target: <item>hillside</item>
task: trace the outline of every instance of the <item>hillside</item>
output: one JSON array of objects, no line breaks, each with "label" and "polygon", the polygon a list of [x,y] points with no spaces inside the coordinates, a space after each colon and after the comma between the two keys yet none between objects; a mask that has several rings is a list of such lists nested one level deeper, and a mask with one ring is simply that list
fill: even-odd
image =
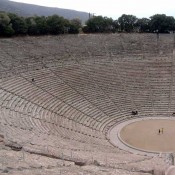
[{"label": "hillside", "polygon": [[0,11],[10,12],[13,13],[17,14],[21,16],[31,16],[35,15],[42,16],[49,16],[55,14],[62,16],[65,18],[70,19],[76,18],[80,18],[81,19],[83,23],[88,19],[89,15],[88,13],[84,12],[77,11],[73,10],[58,8],[54,8],[41,6],[28,4],[15,2],[6,0],[0,0]]}]

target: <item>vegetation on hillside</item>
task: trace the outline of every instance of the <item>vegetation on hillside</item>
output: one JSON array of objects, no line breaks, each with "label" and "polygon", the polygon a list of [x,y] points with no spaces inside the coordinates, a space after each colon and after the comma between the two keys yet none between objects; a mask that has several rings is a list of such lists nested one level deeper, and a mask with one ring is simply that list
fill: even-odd
[{"label": "vegetation on hillside", "polygon": [[75,19],[69,20],[57,15],[47,16],[49,17],[42,16],[22,17],[15,14],[11,13],[0,12],[0,36],[7,36],[30,35],[45,35],[52,34],[50,35],[69,34],[77,34],[81,30],[85,33],[104,33],[127,32],[148,32],[165,33],[174,32],[175,28],[175,21],[174,17],[168,16],[164,14],[158,14],[154,15],[149,18],[142,18],[140,19],[132,15],[128,15],[124,14],[116,20],[114,20],[111,18],[99,16],[94,16],[87,20],[86,25],[82,27],[81,20]]},{"label": "vegetation on hillside", "polygon": [[152,16],[148,19],[149,18],[142,18],[140,19],[136,17],[137,16],[122,14],[124,15],[120,16],[117,20],[114,20],[110,18],[100,16],[96,16],[90,19],[86,22],[86,26],[83,29],[83,31],[87,33],[106,32],[151,32],[168,33],[175,30],[175,21],[174,17],[170,16],[166,16],[165,14],[157,14]]},{"label": "vegetation on hillside", "polygon": [[68,33],[70,34],[74,34],[79,33],[79,29],[81,28],[81,22],[79,19],[75,19],[69,20],[64,18],[57,15],[50,16],[46,17],[44,16],[40,16],[26,17],[26,18],[18,16],[16,14],[0,12],[0,36],[4,36],[23,35],[45,35],[50,34],[55,35]]}]

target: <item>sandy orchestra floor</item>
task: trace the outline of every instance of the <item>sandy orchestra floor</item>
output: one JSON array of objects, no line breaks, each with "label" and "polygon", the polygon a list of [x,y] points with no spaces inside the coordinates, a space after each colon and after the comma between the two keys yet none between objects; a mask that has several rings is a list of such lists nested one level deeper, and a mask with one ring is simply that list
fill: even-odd
[{"label": "sandy orchestra floor", "polygon": [[[166,152],[174,152],[175,150],[175,120],[154,119],[152,120],[148,120],[138,121],[130,124],[126,126],[121,129],[120,136],[124,142],[125,142],[130,145],[139,149],[148,150],[146,151]],[[162,127],[163,129],[163,134],[162,131]],[[160,128],[160,132],[159,134],[159,130]]]}]

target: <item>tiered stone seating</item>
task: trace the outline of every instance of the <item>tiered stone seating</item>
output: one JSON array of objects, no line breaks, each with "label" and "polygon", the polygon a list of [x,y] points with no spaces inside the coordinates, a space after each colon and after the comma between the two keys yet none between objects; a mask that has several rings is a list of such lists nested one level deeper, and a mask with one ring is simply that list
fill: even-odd
[{"label": "tiered stone seating", "polygon": [[174,41],[174,37],[172,37],[172,35],[163,34],[159,36],[158,43],[159,55],[165,56],[163,57],[170,56],[171,58],[173,51]]},{"label": "tiered stone seating", "polygon": [[[109,143],[107,136],[109,129],[116,124],[135,117],[166,116],[170,116],[174,111],[175,100],[173,40],[171,35],[160,35],[158,40],[156,34],[108,34],[104,35],[99,34],[95,35],[83,35],[35,37],[28,37],[16,39],[0,39],[0,45],[3,49],[0,60],[0,134],[2,133],[7,143],[14,142],[22,145],[23,149],[27,151],[56,157],[76,161],[76,159],[88,161],[94,159],[98,160],[101,164],[105,164],[104,155],[108,157],[109,163],[115,167],[118,163],[129,159],[128,153],[120,150]],[[137,161],[142,159],[138,156],[131,155],[132,160]],[[134,116],[131,115],[132,111],[138,111],[138,115]]]},{"label": "tiered stone seating", "polygon": [[[85,133],[85,128],[83,128],[83,131],[77,132],[76,132],[72,130],[70,132],[70,128],[62,127],[58,127],[60,126],[55,123],[51,123],[44,121],[38,117],[39,118],[33,117],[31,117],[31,116],[24,113],[16,112],[11,109],[9,109],[2,107],[1,109],[2,113],[1,116],[5,118],[0,119],[2,120],[0,121],[11,128],[15,128],[18,132],[18,130],[22,130],[22,132],[27,131],[33,131],[30,133],[28,133],[30,137],[30,134],[37,134],[38,131],[41,135],[41,136],[47,134],[51,135],[50,139],[51,138],[56,137],[58,140],[60,136],[61,137],[66,141],[64,138],[71,139],[75,140],[75,141],[81,145],[80,143],[84,143],[87,142],[87,144],[85,145],[92,144],[101,144],[103,145],[102,141],[98,136],[93,137],[90,135],[88,136],[87,134],[83,135],[83,137],[81,133]],[[17,136],[22,139],[20,140],[23,141],[23,140],[21,137],[22,133]],[[104,145],[105,147],[109,144],[106,142],[106,146],[105,145],[105,139],[104,141]],[[100,139],[98,143],[97,141],[98,141],[97,137]],[[72,126],[68,126],[66,127],[70,127]],[[16,133],[16,132],[17,131],[13,132]],[[84,150],[84,145],[83,147]]]},{"label": "tiered stone seating", "polygon": [[163,62],[164,63],[152,63],[152,66],[150,67],[149,74],[150,84],[152,88],[153,95],[152,97],[154,110],[155,114],[162,115],[160,114],[164,114],[164,115],[168,112],[169,108],[170,98],[171,78],[171,74],[172,64]]},{"label": "tiered stone seating", "polygon": [[[171,75],[168,73],[171,72],[171,67],[169,63],[162,63],[163,67],[162,68],[163,70],[161,71],[161,64],[160,66],[155,68],[154,65],[155,65],[159,64],[155,62],[153,66],[153,63],[147,67],[146,63],[139,63],[132,62],[134,63],[120,64],[119,68],[122,79],[124,80],[127,87],[128,92],[131,96],[135,104],[137,109],[142,113],[146,113],[153,114],[164,114],[168,112],[169,98],[170,89]],[[162,102],[161,104],[157,104],[159,98]],[[143,109],[146,107],[149,111]],[[163,95],[164,97],[163,101],[161,98],[161,95],[163,99]],[[157,97],[156,101],[154,98],[156,98]],[[161,106],[158,105],[163,105]]]}]

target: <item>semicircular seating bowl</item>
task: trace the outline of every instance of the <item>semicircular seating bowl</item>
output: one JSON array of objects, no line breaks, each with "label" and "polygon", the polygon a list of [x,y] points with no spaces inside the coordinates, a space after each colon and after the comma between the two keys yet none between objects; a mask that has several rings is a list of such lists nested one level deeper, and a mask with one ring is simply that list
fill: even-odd
[{"label": "semicircular seating bowl", "polygon": [[[91,161],[92,157],[100,162],[105,162],[105,156],[108,155],[109,162],[115,164],[122,160],[131,159],[138,160],[139,156],[130,155],[130,158],[122,155],[127,153],[111,145],[107,136],[108,131],[111,127],[119,122],[137,117],[142,117],[171,116],[174,111],[175,99],[174,63],[173,46],[174,44],[173,35],[160,35],[158,40],[156,35],[152,34],[108,34],[102,35],[98,34],[96,35],[71,35],[63,36],[31,37],[7,39],[0,39],[0,47],[2,51],[0,55],[0,129],[0,134],[3,134],[7,145],[14,143],[20,144],[25,151],[71,160],[75,159],[87,161]],[[131,112],[137,110],[138,116],[132,116]]]}]

